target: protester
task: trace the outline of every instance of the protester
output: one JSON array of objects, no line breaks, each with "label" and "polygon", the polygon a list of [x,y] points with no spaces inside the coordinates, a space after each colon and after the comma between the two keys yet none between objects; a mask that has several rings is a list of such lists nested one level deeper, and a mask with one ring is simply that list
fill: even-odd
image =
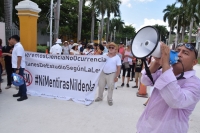
[{"label": "protester", "polygon": [[[124,45],[123,42],[120,42],[118,51],[119,51],[120,54],[123,55],[125,51]],[[122,56],[121,61],[123,64],[123,58]],[[120,73],[121,75],[121,71],[120,69]],[[120,74],[119,77],[117,78],[120,78]]]},{"label": "protester", "polygon": [[82,43],[82,47],[80,49],[80,54],[83,55],[83,52],[86,47],[86,44],[84,43]]},{"label": "protester", "polygon": [[80,55],[80,52],[78,50],[78,44],[76,43],[74,43],[70,51],[70,55]]},{"label": "protester", "polygon": [[2,55],[2,39],[0,39],[0,50],[1,54],[0,52],[1,56],[0,59],[1,57],[0,61],[1,59],[0,66],[0,72],[1,70],[0,75],[0,82],[4,81],[3,80],[2,77],[3,69],[4,71],[3,67],[3,63],[2,60],[3,62]]},{"label": "protester", "polygon": [[87,45],[83,52],[83,55],[94,55],[94,52],[92,48],[93,46],[89,44],[87,44]]},{"label": "protester", "polygon": [[12,54],[13,46],[11,46],[10,42],[11,38],[9,38],[8,41],[8,45],[4,46],[2,49],[3,57],[4,55],[5,67],[7,75],[7,86],[4,88],[7,89],[11,88],[11,83],[12,85],[11,80],[12,79],[11,76],[13,71],[12,67],[12,63],[11,58]]},{"label": "protester", "polygon": [[135,76],[135,70],[136,58],[134,56],[132,60],[132,65],[130,65],[131,69],[131,77],[130,81],[133,81],[133,79]]},{"label": "protester", "polygon": [[99,52],[97,48],[98,48],[98,44],[96,42],[93,46],[94,51],[94,55],[99,55]]},{"label": "protester", "polygon": [[135,71],[135,81],[136,85],[131,88],[138,88],[139,84],[138,86],[138,82],[140,85],[141,74],[142,76],[141,72],[143,68],[143,63],[142,59],[140,59],[136,58],[136,62]]},{"label": "protester", "polygon": [[63,48],[62,46],[63,54],[64,55],[69,55],[70,49],[69,45],[67,41],[65,41],[64,44]]},{"label": "protester", "polygon": [[73,46],[74,42],[73,40],[72,40],[70,40],[69,45],[70,51]]},{"label": "protester", "polygon": [[105,41],[103,41],[104,51],[103,49],[103,54],[108,53],[107,44],[107,42]]},{"label": "protester", "polygon": [[[21,43],[20,42],[20,37],[17,35],[13,35],[10,40],[10,43],[13,47],[14,45],[14,48],[12,52],[12,68],[13,68],[15,73],[19,74],[20,76],[24,77],[25,61],[25,52],[23,47]],[[20,97],[20,98],[16,100],[18,101],[22,101],[27,99],[28,98],[26,93],[27,91],[26,84],[24,80],[24,85],[23,83],[20,87],[19,85],[19,89],[18,93],[13,95],[13,97]]]},{"label": "protester", "polygon": [[55,45],[53,45],[50,49],[50,54],[52,54],[61,55],[62,51],[62,47],[59,45],[62,44],[62,43],[61,39],[57,39],[57,42],[56,40]]},{"label": "protester", "polygon": [[95,102],[98,102],[103,100],[103,95],[104,89],[107,83],[108,89],[108,93],[107,100],[109,105],[111,106],[113,105],[113,101],[112,97],[113,93],[113,89],[115,88],[115,82],[119,81],[118,80],[118,76],[120,71],[121,63],[120,59],[118,55],[116,55],[116,51],[117,45],[114,43],[112,42],[108,45],[109,51],[106,55],[105,53],[107,59],[106,63],[100,76],[99,83],[98,82],[99,88],[98,96],[95,100]]},{"label": "protester", "polygon": [[[176,51],[178,52],[179,62],[171,66],[170,67],[169,60],[170,50],[168,46],[161,42],[161,58],[159,59],[154,57],[155,61],[151,64],[149,68],[153,78],[154,82],[154,90],[152,94],[148,104],[140,118],[137,124],[137,132],[140,133],[187,133],[189,127],[188,122],[189,124],[189,117],[200,99],[200,80],[195,76],[195,72],[192,67],[197,64],[198,60],[197,59],[198,52],[195,48],[195,43],[177,44]],[[148,86],[153,84],[146,74],[145,70],[142,71],[142,76],[141,80],[144,85]],[[183,78],[177,79],[183,71],[184,69],[184,73]],[[162,65],[162,69],[158,68]]]},{"label": "protester", "polygon": [[78,43],[78,49],[80,53],[80,49],[82,46],[82,41],[80,39]]},{"label": "protester", "polygon": [[[131,68],[133,55],[132,56],[131,50],[131,46],[129,45],[127,45],[127,49],[125,51],[122,56],[123,58],[123,63],[122,67],[123,71],[122,78],[122,82],[121,86],[123,87],[124,86],[125,74],[127,78],[127,82],[126,86],[129,87],[130,75]],[[127,76],[126,74],[127,71]]]}]

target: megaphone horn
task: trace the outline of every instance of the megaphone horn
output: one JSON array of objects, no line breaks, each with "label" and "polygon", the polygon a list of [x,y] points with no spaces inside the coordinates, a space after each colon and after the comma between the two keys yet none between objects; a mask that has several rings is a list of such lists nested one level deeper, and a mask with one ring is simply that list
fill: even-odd
[{"label": "megaphone horn", "polygon": [[[132,54],[137,58],[145,58],[151,55],[151,56],[159,58],[161,57],[161,53],[160,46],[161,45],[159,41],[160,39],[160,35],[156,28],[155,28],[151,26],[146,26],[139,30],[132,41],[131,46]],[[170,51],[170,64],[174,64],[178,62],[178,53],[174,51]]]}]

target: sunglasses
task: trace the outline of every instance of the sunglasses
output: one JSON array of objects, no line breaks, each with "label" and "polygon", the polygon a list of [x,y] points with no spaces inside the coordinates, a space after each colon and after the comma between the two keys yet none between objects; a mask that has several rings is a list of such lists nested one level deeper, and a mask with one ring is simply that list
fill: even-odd
[{"label": "sunglasses", "polygon": [[195,45],[191,45],[195,43],[179,43],[176,48],[183,46],[184,46],[188,49],[195,52],[195,55],[197,59],[198,53],[198,52],[194,46]]},{"label": "sunglasses", "polygon": [[116,47],[109,47],[109,49],[114,49]]}]

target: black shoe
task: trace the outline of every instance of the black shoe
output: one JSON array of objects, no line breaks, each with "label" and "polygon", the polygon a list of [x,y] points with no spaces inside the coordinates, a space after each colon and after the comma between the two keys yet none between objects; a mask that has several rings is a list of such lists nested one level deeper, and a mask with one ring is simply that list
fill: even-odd
[{"label": "black shoe", "polygon": [[124,83],[122,83],[121,86],[122,88],[124,85]]},{"label": "black shoe", "polygon": [[105,92],[107,89],[109,88],[105,88]]},{"label": "black shoe", "polygon": [[138,88],[138,86],[134,86],[131,88]]},{"label": "black shoe", "polygon": [[117,89],[117,88],[118,87],[114,88]]},{"label": "black shoe", "polygon": [[22,101],[28,99],[28,97],[26,96],[24,96],[19,98],[18,97],[17,101]]},{"label": "black shoe", "polygon": [[120,76],[117,77],[120,78]]},{"label": "black shoe", "polygon": [[14,94],[13,97],[21,97],[21,95],[19,94]]},{"label": "black shoe", "polygon": [[129,87],[129,84],[127,84],[127,87]]}]

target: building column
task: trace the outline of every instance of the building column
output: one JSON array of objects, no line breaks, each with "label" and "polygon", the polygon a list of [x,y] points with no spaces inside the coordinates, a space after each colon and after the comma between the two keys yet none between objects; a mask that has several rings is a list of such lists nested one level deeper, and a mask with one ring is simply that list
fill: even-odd
[{"label": "building column", "polygon": [[41,10],[36,3],[33,2],[29,0],[25,0],[20,2],[19,2],[17,6],[15,6],[15,8],[18,12],[17,14],[19,18],[20,36],[20,41],[22,44],[26,52],[27,51],[37,52],[37,26],[38,14]]}]

